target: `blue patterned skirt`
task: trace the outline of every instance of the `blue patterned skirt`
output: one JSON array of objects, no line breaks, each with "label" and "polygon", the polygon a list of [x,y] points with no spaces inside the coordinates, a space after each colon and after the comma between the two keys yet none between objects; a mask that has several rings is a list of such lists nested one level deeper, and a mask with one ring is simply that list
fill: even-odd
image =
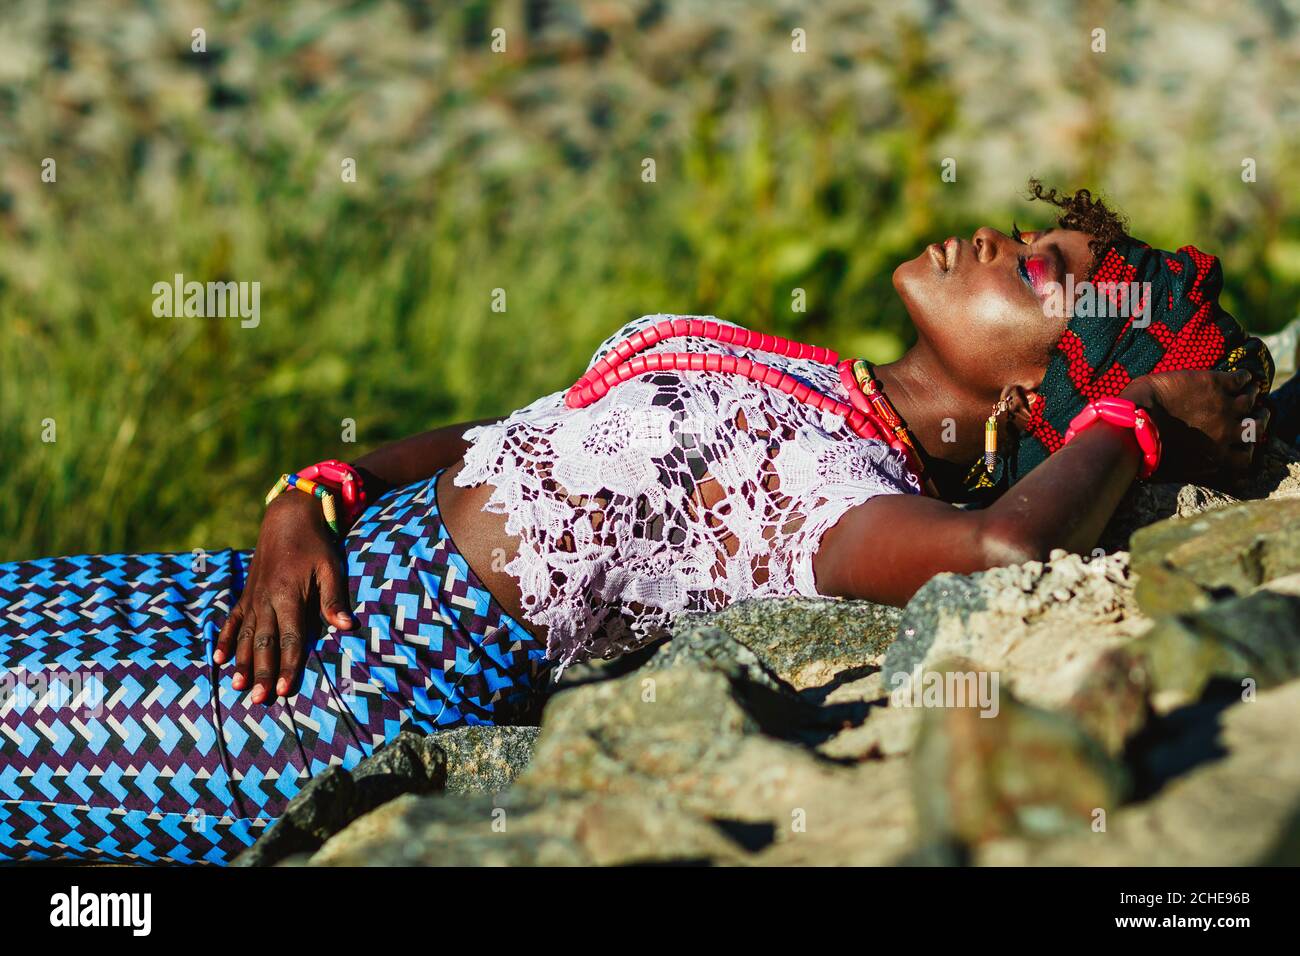
[{"label": "blue patterned skirt", "polygon": [[343,542],[357,628],[345,633],[327,627],[310,651],[301,686],[294,696],[259,705],[230,685],[233,664],[219,669],[210,662],[216,634],[243,587],[251,551],[62,557],[0,565],[0,860],[66,857],[141,862],[224,863],[257,838],[312,775],[334,764],[349,768],[405,728],[424,730],[517,720],[534,709],[547,681],[544,646],[499,606],[456,549],[438,513],[435,478],[389,492],[365,511]]}]

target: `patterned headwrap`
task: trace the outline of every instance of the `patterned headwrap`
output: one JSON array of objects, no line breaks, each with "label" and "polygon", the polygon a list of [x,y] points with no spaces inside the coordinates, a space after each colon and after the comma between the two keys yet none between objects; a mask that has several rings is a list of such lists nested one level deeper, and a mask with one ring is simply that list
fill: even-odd
[{"label": "patterned headwrap", "polygon": [[[1024,433],[994,475],[985,477],[979,462],[968,480],[972,491],[1005,487],[1017,481],[1061,446],[1070,422],[1090,400],[1118,394],[1135,378],[1150,373],[1189,369],[1250,370],[1264,394],[1271,386],[1275,366],[1267,349],[1258,338],[1249,337],[1217,300],[1223,283],[1219,260],[1189,245],[1174,252],[1161,251],[1125,236],[1107,248],[1091,278],[1098,308],[1074,313],[1052,356]],[[1149,312],[1144,297],[1132,293],[1145,288],[1150,290]]]}]

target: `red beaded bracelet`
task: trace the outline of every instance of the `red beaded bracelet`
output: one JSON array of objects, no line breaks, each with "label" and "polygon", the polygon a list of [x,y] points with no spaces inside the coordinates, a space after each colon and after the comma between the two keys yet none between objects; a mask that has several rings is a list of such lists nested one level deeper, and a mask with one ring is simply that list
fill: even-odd
[{"label": "red beaded bracelet", "polygon": [[1071,422],[1064,439],[1065,445],[1099,420],[1118,426],[1132,429],[1143,456],[1143,467],[1138,478],[1145,480],[1155,472],[1160,463],[1162,448],[1157,428],[1147,412],[1130,401],[1114,397],[1106,397],[1091,402]]}]

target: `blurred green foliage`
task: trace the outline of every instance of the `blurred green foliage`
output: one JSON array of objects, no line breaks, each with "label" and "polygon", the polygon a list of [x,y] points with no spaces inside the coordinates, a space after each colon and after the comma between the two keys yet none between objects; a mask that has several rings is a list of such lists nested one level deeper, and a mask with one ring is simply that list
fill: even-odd
[{"label": "blurred green foliage", "polygon": [[[906,347],[910,328],[889,280],[894,266],[947,234],[1048,220],[1017,197],[1027,177],[1102,188],[1133,216],[1134,232],[1162,246],[1191,241],[1225,258],[1229,304],[1251,327],[1267,331],[1291,318],[1300,281],[1300,184],[1296,177],[1295,19],[1284,5],[1042,3],[1029,19],[1017,3],[823,3],[806,12],[786,3],[634,2],[177,2],[16,0],[0,33],[0,560],[73,552],[252,545],[266,488],[287,467],[360,450],[446,422],[504,413],[572,382],[602,338],[627,319],[646,312],[708,313],[886,361]],[[188,280],[260,281],[261,325],[245,330],[236,319],[155,318],[152,287],[179,272]],[[1241,158],[1256,159],[1258,182],[1242,183]],[[1089,48],[1096,24],[1107,28],[1107,52]],[[940,181],[943,158],[957,159],[957,182]],[[357,445],[340,443],[344,419],[356,420]],[[44,158],[57,161],[57,182],[41,182]],[[357,183],[342,181],[343,159],[356,159]],[[507,312],[490,310],[496,288],[505,289]],[[794,289],[806,290],[807,311],[792,311]],[[655,183],[642,180],[644,159],[655,160]],[[794,30],[804,30],[808,52],[794,51]],[[496,28],[505,30],[505,52],[491,49]],[[190,49],[201,27],[207,52]],[[41,441],[50,419],[58,440]]]}]

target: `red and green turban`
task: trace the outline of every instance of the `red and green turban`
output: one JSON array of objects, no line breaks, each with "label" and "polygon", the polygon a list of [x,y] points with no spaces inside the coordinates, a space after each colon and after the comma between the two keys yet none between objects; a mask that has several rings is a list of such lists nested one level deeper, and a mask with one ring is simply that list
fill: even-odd
[{"label": "red and green turban", "polygon": [[1060,448],[1071,420],[1093,399],[1116,395],[1140,375],[1177,370],[1251,370],[1263,394],[1271,387],[1274,368],[1268,350],[1258,338],[1250,337],[1218,302],[1223,276],[1218,260],[1188,244],[1174,253],[1156,249],[1126,236],[1109,246],[1090,277],[1097,304],[1106,298],[1107,308],[1076,309],[1052,356],[1024,433],[1006,461],[1002,483],[1013,483]]}]

